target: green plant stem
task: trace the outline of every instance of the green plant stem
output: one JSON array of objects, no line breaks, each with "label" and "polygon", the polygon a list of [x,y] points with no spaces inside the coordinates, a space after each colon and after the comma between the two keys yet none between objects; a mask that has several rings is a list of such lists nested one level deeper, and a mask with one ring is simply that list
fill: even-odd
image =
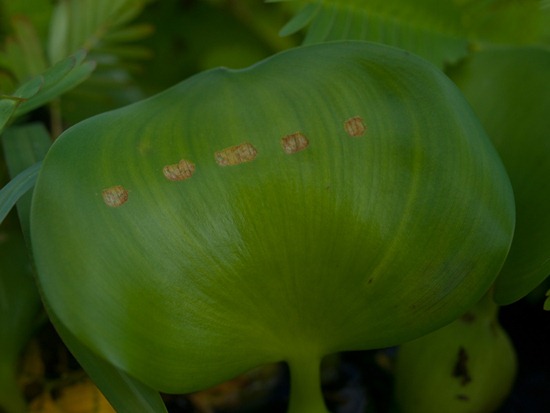
[{"label": "green plant stem", "polygon": [[61,103],[59,98],[54,100],[49,104],[50,112],[51,135],[55,140],[63,131],[63,125],[61,109]]},{"label": "green plant stem", "polygon": [[290,372],[290,379],[291,383],[290,390],[290,400],[288,413],[329,413],[324,402],[323,395],[321,390],[320,367],[320,358],[304,355],[305,356],[288,361]]}]

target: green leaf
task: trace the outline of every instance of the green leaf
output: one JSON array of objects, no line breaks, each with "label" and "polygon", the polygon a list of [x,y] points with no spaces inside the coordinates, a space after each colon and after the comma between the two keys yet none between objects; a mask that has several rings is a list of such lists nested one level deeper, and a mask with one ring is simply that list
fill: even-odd
[{"label": "green leaf", "polygon": [[37,94],[43,86],[44,80],[43,76],[38,76],[26,82],[22,85],[11,95],[0,95],[0,133],[10,122],[17,114],[17,110],[19,106]]},{"label": "green leaf", "polygon": [[41,162],[39,162],[19,174],[15,177],[5,186],[0,191],[0,223],[2,222],[18,200],[34,186],[41,166]]},{"label": "green leaf", "polygon": [[452,76],[472,105],[498,150],[510,177],[514,190],[517,213],[516,229],[510,252],[496,283],[495,300],[502,305],[516,301],[530,292],[550,274],[550,215],[547,208],[550,203],[550,139],[550,118],[547,113],[550,106],[550,51],[533,48],[505,48],[476,53],[462,66],[452,72]]},{"label": "green leaf", "polygon": [[313,18],[320,7],[321,3],[319,2],[307,5],[294,16],[281,30],[279,34],[282,36],[287,36],[293,34],[307,26]]},{"label": "green leaf", "polygon": [[44,87],[47,88],[54,86],[63,80],[70,72],[83,63],[86,57],[86,53],[83,49],[74,54],[60,61],[51,67],[47,69],[43,75],[44,79]]},{"label": "green leaf", "polygon": [[[13,301],[11,305],[4,301],[4,295],[0,293],[0,310],[6,310],[5,314],[0,311],[0,327],[7,329],[1,334],[3,338],[0,348],[3,359],[7,360],[9,355],[14,359],[34,329],[36,324],[29,321],[36,318],[37,309],[41,308],[40,299],[32,278],[24,243],[20,243],[29,280],[21,280],[21,275],[16,273],[18,269],[16,256],[2,245],[1,252],[6,252],[6,256],[0,253],[0,290]],[[166,411],[159,394],[153,391],[94,355],[66,331],[53,315],[51,318],[64,341],[90,376],[100,388],[118,412],[162,413]],[[11,175],[19,173],[29,165],[42,160],[46,154],[51,143],[48,132],[42,124],[28,124],[21,126],[7,128],[2,138],[2,142],[7,164]],[[28,237],[31,194],[27,193],[17,204],[22,230]],[[0,244],[3,235],[0,231]],[[13,360],[13,369],[17,360]],[[17,402],[9,400],[12,405]],[[8,344],[12,350],[8,352]],[[16,396],[10,394],[10,399]],[[14,377],[12,370],[10,377]],[[13,410],[14,413],[22,410]],[[4,378],[0,373],[0,379]]]},{"label": "green leaf", "polygon": [[0,226],[0,355],[0,409],[9,413],[17,413],[25,411],[25,402],[21,390],[17,384],[16,375],[20,353],[38,326],[41,307],[41,301],[34,280],[25,243],[20,232],[6,229],[4,226]]},{"label": "green leaf", "polygon": [[[15,273],[21,269],[17,265],[17,257],[2,244],[1,252],[6,252],[6,255],[0,254],[0,290],[12,301],[11,305],[4,301],[4,295],[0,293],[0,310],[6,310],[4,314],[0,311],[0,327],[7,329],[1,335],[3,339],[0,345],[0,352],[6,360],[10,354],[15,358],[35,327],[35,323],[29,321],[36,318],[37,309],[41,308],[40,299],[32,278],[24,243],[20,242],[27,274],[28,280],[21,279],[21,275]],[[166,411],[159,394],[133,379],[96,356],[88,350],[63,328],[54,316],[52,319],[65,342],[81,364],[106,396],[118,412],[139,412],[162,413]],[[2,143],[9,171],[12,176],[20,172],[29,165],[42,160],[46,154],[51,142],[47,131],[42,124],[27,124],[27,125],[8,128],[2,137]],[[28,218],[30,214],[30,193],[17,203],[22,230],[28,236]],[[13,350],[7,351],[8,344]],[[10,234],[10,239],[18,234]],[[0,244],[3,235],[0,231]]]},{"label": "green leaf", "polygon": [[318,367],[323,356],[334,352],[384,347],[411,339],[452,321],[480,299],[492,284],[510,246],[514,224],[513,196],[508,177],[483,128],[454,84],[434,66],[410,53],[373,43],[341,42],[291,49],[244,70],[217,69],[201,73],[149,99],[89,119],[67,130],[51,147],[34,192],[31,231],[39,282],[49,307],[68,330],[91,351],[156,391],[182,393],[209,387],[262,364],[283,360],[291,366],[297,400],[291,401],[293,412],[306,405],[321,409]]},{"label": "green leaf", "polygon": [[546,294],[547,297],[544,303],[544,310],[549,311],[550,311],[550,290],[548,290]]},{"label": "green leaf", "polygon": [[[6,162],[10,176],[14,177],[23,172],[28,168],[42,161],[46,154],[51,144],[51,140],[48,132],[44,125],[39,123],[32,123],[19,126],[13,126],[7,129],[1,137],[1,141]],[[17,203],[17,208],[21,227],[26,239],[30,241],[29,227],[30,207],[32,194],[27,192]]]},{"label": "green leaf", "polygon": [[13,93],[13,97],[17,99],[21,103],[30,99],[36,95],[42,89],[44,84],[44,77],[39,75],[31,79],[24,83]]},{"label": "green leaf", "polygon": [[434,413],[497,412],[508,397],[516,379],[518,368],[518,361],[512,341],[498,321],[498,307],[493,301],[490,293],[481,302],[471,308],[462,317],[442,328],[418,339],[401,345],[398,350],[394,370],[395,383],[394,390],[394,401],[401,413]]},{"label": "green leaf", "polygon": [[[306,20],[314,6],[320,8],[311,19],[304,43],[308,44],[334,40],[353,39],[374,41],[403,48],[424,57],[441,68],[446,64],[454,63],[468,54],[468,47],[477,47],[487,43],[510,44],[550,44],[550,39],[547,35],[550,22],[550,10],[543,9],[539,0],[498,0],[482,2],[425,0],[412,2],[408,0],[305,0],[296,2],[305,6],[290,22]],[[299,27],[293,23],[290,28]]]},{"label": "green leaf", "polygon": [[88,78],[95,68],[95,63],[84,61],[86,54],[84,51],[80,51],[62,60],[52,67],[47,69],[44,73],[31,79],[23,84],[11,95],[0,95],[0,130],[7,125],[12,117],[17,117],[29,112],[47,103],[74,88]]},{"label": "green leaf", "polygon": [[96,66],[95,62],[84,61],[86,54],[83,50],[75,54],[64,59],[46,71],[41,78],[43,79],[43,84],[41,90],[18,107],[16,116],[20,116],[33,110],[45,104],[71,90],[89,78]]},{"label": "green leaf", "polygon": [[[152,54],[150,50],[138,44],[131,43],[143,39],[152,32],[151,26],[139,23],[132,26],[131,21],[140,14],[148,0],[62,0],[57,3],[52,20],[48,49],[48,53],[52,61],[57,61],[75,50],[82,49],[86,50],[90,58],[97,62],[99,70],[93,73],[86,85],[88,90],[94,86],[88,85],[101,71],[119,75],[111,77],[112,81],[108,88],[94,90],[103,99],[88,104],[86,96],[87,90],[79,88],[64,97],[61,104],[64,119],[72,123],[95,114],[121,106],[121,102],[129,104],[128,96],[135,97],[136,85],[127,83],[129,67],[144,59],[150,58]],[[142,93],[137,98],[143,98]]]},{"label": "green leaf", "polygon": [[[50,28],[48,51],[50,61],[56,62],[79,49],[83,48],[89,51],[94,49],[108,39],[107,35],[113,31],[120,30],[141,12],[148,0],[85,0],[81,1],[65,0],[60,0],[55,7]],[[132,31],[134,41],[140,39],[135,35],[147,36],[150,32],[143,31],[143,25],[133,29],[125,28]],[[111,41],[117,40],[115,36]]]},{"label": "green leaf", "polygon": [[92,352],[64,326],[54,313],[49,313],[50,318],[60,336],[69,349],[115,410],[120,413],[166,413],[167,411],[159,393],[128,375]]},{"label": "green leaf", "polygon": [[[42,312],[41,300],[32,273],[30,259],[25,242],[30,243],[29,224],[31,194],[28,193],[16,202],[22,231],[7,230],[0,224],[0,338],[0,386],[0,409],[12,413],[18,413],[26,410],[23,395],[16,381],[16,372],[20,354],[30,338],[44,318],[39,316]],[[42,159],[49,145],[49,137],[42,126],[29,125],[22,127],[9,127],[2,136],[3,151],[10,175],[15,176],[29,166]]]},{"label": "green leaf", "polygon": [[18,100],[4,97],[0,96],[0,134],[4,128],[12,117],[15,112],[18,102]]},{"label": "green leaf", "polygon": [[550,10],[544,9],[542,0],[494,0],[478,7],[472,6],[466,9],[465,19],[467,19],[464,25],[471,40],[478,44],[523,45],[541,45],[550,46],[549,30],[550,20]]}]

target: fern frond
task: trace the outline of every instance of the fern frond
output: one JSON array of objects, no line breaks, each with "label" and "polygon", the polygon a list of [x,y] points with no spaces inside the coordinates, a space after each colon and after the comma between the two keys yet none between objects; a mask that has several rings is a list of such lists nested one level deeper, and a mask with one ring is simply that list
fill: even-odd
[{"label": "fern frond", "polygon": [[129,42],[139,41],[151,33],[152,28],[144,24],[133,26],[129,25],[132,20],[141,13],[148,0],[59,0],[54,10],[50,27],[50,33],[48,47],[48,54],[51,62],[55,62],[82,48],[92,53],[102,48],[119,46]]},{"label": "fern frond", "polygon": [[151,0],[59,0],[52,15],[48,48],[49,60],[53,62],[80,48],[88,51],[89,58],[97,63],[97,69],[87,81],[76,89],[65,95],[61,103],[63,118],[71,124],[93,115],[126,104],[143,97],[132,83],[130,72],[140,67],[137,63],[152,56],[151,50],[138,43],[153,32],[152,25],[132,22]]}]

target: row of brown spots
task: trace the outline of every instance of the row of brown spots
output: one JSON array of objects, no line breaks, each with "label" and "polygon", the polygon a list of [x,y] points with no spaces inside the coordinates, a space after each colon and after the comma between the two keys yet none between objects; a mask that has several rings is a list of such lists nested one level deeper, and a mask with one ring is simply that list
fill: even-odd
[{"label": "row of brown spots", "polygon": [[218,165],[223,166],[231,166],[253,161],[257,155],[257,151],[255,147],[251,144],[245,141],[244,143],[226,148],[222,150],[215,153],[215,159]]},{"label": "row of brown spots", "polygon": [[[231,166],[253,161],[257,155],[257,150],[251,143],[245,142],[244,143],[226,148],[216,152],[214,156],[217,164],[221,166]],[[182,181],[192,177],[195,172],[195,164],[189,160],[182,159],[177,163],[164,166],[163,171],[165,178],[171,181]],[[301,132],[297,132],[284,136],[281,140],[281,144],[283,151],[287,154],[292,154],[306,149],[309,145],[309,139]],[[124,204],[128,199],[128,190],[119,184],[105,189],[102,192],[103,202],[110,207],[118,207]],[[366,126],[361,117],[355,116],[344,121],[344,128],[347,134],[352,137],[358,137],[363,135],[366,131]]]},{"label": "row of brown spots", "polygon": [[166,178],[171,181],[181,181],[190,178],[194,174],[195,170],[195,164],[187,160],[183,159],[176,164],[166,165],[163,169],[163,173]]}]

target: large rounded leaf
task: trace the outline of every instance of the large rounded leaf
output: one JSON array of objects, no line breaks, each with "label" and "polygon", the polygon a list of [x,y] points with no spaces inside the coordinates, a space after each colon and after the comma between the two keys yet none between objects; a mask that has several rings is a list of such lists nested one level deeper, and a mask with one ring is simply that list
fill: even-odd
[{"label": "large rounded leaf", "polygon": [[[263,363],[282,360],[304,368],[298,374],[315,376],[319,359],[329,352],[387,346],[413,338],[453,320],[479,299],[493,281],[508,251],[514,220],[513,198],[508,178],[488,138],[455,86],[429,63],[396,49],[358,41],[304,47],[285,52],[245,70],[218,69],[202,73],[148,100],[85,121],[60,136],[47,157],[35,190],[32,218],[33,247],[45,300],[68,329],[92,350],[153,388],[170,392],[185,392],[209,386]],[[312,392],[314,387],[304,377],[294,382]]]},{"label": "large rounded leaf", "polygon": [[538,286],[550,273],[550,215],[549,211],[550,193],[550,51],[533,48],[505,48],[476,53],[466,63],[453,73],[453,77],[460,87],[480,118],[499,153],[508,172],[514,191],[517,214],[517,221],[512,247],[496,283],[495,298],[499,304],[508,304],[521,298]]}]

